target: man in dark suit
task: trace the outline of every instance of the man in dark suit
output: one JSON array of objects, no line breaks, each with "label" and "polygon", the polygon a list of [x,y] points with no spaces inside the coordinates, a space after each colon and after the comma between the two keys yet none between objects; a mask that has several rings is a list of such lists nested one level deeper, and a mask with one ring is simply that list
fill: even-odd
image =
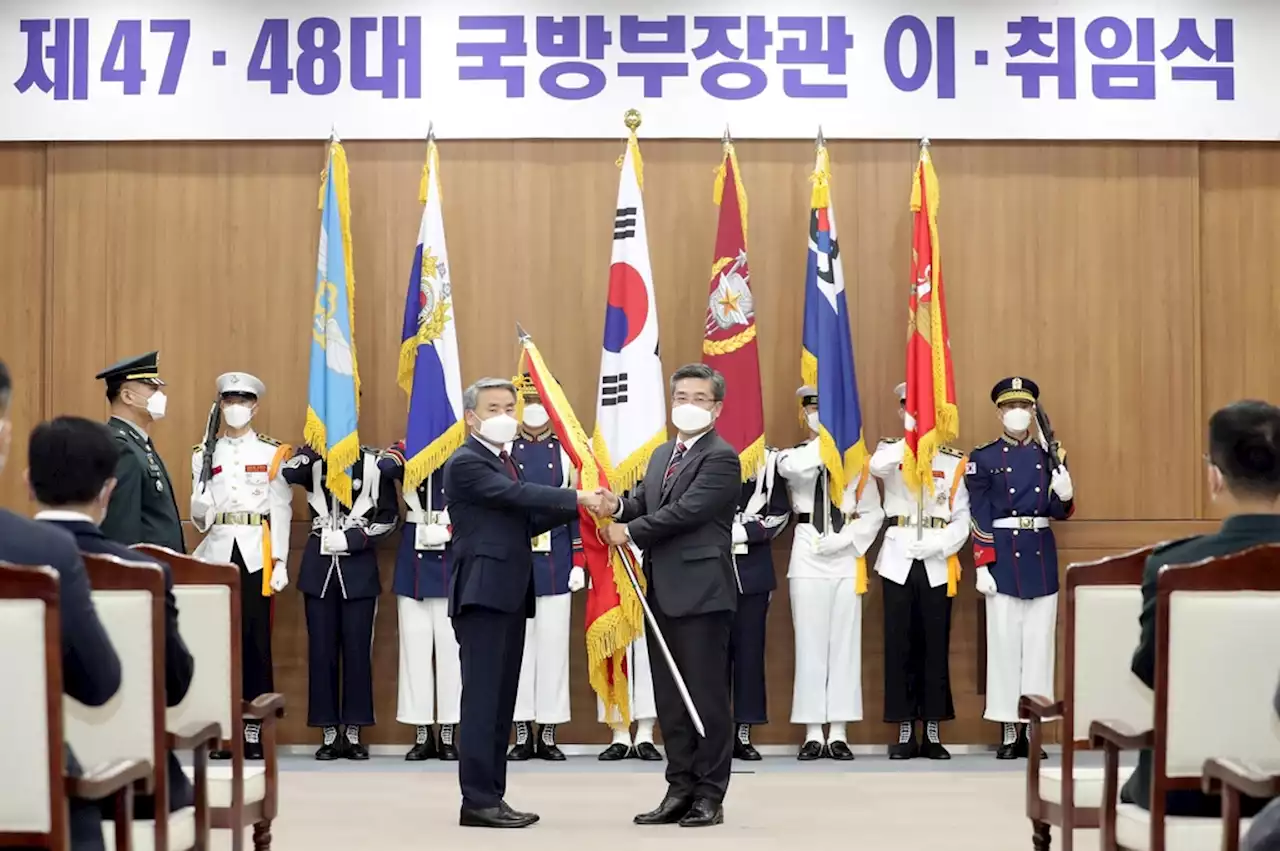
[{"label": "man in dark suit", "polygon": [[[631,541],[643,550],[648,600],[705,727],[706,737],[700,740],[667,665],[655,661],[653,671],[658,717],[667,748],[667,794],[656,810],[636,816],[636,824],[679,824],[688,828],[721,824],[732,758],[733,736],[729,678],[729,646],[738,597],[732,552],[732,532],[741,485],[740,464],[736,451],[713,430],[723,404],[726,386],[722,374],[703,364],[691,364],[678,369],[671,378],[673,421],[679,436],[655,450],[637,495],[622,499],[605,493],[606,506],[621,522],[604,527],[608,543],[618,545]],[[648,635],[651,659],[662,657],[652,630]]]},{"label": "man in dark suit", "polygon": [[[0,560],[19,565],[49,565],[59,573],[62,638],[63,689],[66,694],[88,706],[102,706],[115,694],[121,683],[121,670],[119,660],[93,606],[87,574],[73,537],[64,531],[21,517],[0,508]],[[77,851],[104,848],[101,819],[97,803],[73,799],[69,802],[71,845]],[[12,385],[7,368],[0,362],[0,471],[4,467],[11,441],[12,424],[8,416]],[[66,757],[67,776],[80,776],[82,768],[68,747]]]},{"label": "man in dark suit", "polygon": [[580,503],[599,509],[600,499],[597,494],[525,482],[507,451],[519,427],[515,418],[516,390],[510,381],[483,378],[464,392],[464,418],[472,435],[444,466],[445,499],[451,513],[453,565],[449,585],[449,612],[459,644],[462,678],[461,738],[458,744],[462,826],[521,828],[537,822],[536,814],[513,811],[504,801],[506,782],[506,748],[513,719],[527,620],[535,615],[532,538],[572,521]]},{"label": "man in dark suit", "polygon": [[123,544],[150,543],[186,553],[183,534],[172,483],[166,468],[150,438],[150,428],[166,415],[167,401],[158,369],[158,351],[124,360],[100,372],[95,378],[105,382],[107,398],[112,409],[108,424],[118,445],[118,462],[115,473],[116,484],[107,513],[100,526],[108,538]]},{"label": "man in dark suit", "polygon": [[[72,533],[81,552],[108,555],[135,562],[157,563],[165,576],[165,645],[164,649],[166,706],[176,706],[185,697],[193,676],[194,661],[179,632],[178,613],[169,566],[107,538],[97,524],[105,514],[115,484],[114,473],[120,453],[108,427],[88,419],[63,416],[36,426],[29,439],[27,481],[40,508],[35,517]],[[170,752],[168,770],[169,810],[176,811],[194,804],[194,791],[175,756]],[[154,819],[155,801],[151,795],[137,795],[134,815],[141,819]]]},{"label": "man in dark suit", "polygon": [[[1157,582],[1161,567],[1188,564],[1240,552],[1259,545],[1280,543],[1280,408],[1261,401],[1239,401],[1215,412],[1209,423],[1208,483],[1211,499],[1227,510],[1228,515],[1218,532],[1170,543],[1157,548],[1148,558],[1144,572],[1140,641],[1132,660],[1132,672],[1150,688],[1154,688],[1156,664],[1156,616]],[[1179,790],[1167,793],[1166,814],[1173,816],[1199,816],[1215,818],[1221,817],[1221,798],[1192,790]],[[1120,792],[1122,801],[1150,809],[1152,753],[1146,749],[1140,753],[1138,766]],[[1242,797],[1243,815],[1252,816],[1266,802]]]}]

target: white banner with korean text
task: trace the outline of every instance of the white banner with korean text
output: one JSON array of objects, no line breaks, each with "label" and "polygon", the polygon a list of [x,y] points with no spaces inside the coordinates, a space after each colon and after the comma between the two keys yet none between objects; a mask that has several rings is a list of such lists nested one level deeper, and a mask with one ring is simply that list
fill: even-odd
[{"label": "white banner with korean text", "polygon": [[275,139],[326,138],[333,129],[343,138],[422,138],[432,121],[440,138],[611,138],[623,136],[623,112],[640,109],[644,137],[719,137],[727,124],[738,138],[811,138],[820,125],[828,138],[1270,140],[1280,135],[1280,0],[903,0],[798,0],[434,0],[186,0],[6,0],[0,4],[0,140]]}]

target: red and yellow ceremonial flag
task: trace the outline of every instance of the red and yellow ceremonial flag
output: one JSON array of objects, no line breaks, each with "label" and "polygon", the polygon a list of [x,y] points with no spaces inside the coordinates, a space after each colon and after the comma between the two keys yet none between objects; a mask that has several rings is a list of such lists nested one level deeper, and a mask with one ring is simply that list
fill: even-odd
[{"label": "red and yellow ceremonial flag", "polygon": [[905,448],[902,470],[906,484],[915,493],[933,493],[932,463],[938,449],[955,440],[958,434],[958,416],[953,365],[951,360],[937,219],[939,200],[938,180],[925,142],[921,147],[920,159],[914,175],[910,203],[913,214],[912,260],[906,359]]},{"label": "red and yellow ceremonial flag", "polygon": [[703,345],[703,363],[723,373],[728,390],[721,415],[717,421],[717,432],[739,452],[743,481],[755,476],[765,459],[764,422],[753,297],[751,292],[747,248],[747,199],[733,145],[726,140],[723,159],[715,179],[714,200],[720,210],[710,282]]},{"label": "red and yellow ceremonial flag", "polygon": [[[597,528],[614,521],[598,518],[583,507],[579,507],[579,518],[586,568],[591,580],[587,593],[585,634],[590,683],[604,705],[607,718],[620,717],[624,725],[631,723],[625,660],[627,647],[642,634],[643,612],[641,603],[627,574],[624,559],[629,559],[637,580],[643,583],[643,575],[629,546],[611,547],[605,543]],[[607,474],[591,449],[591,442],[572,409],[563,391],[530,338],[522,335],[522,351],[517,375],[529,375],[549,416],[550,423],[577,472],[580,489],[609,488]],[[523,394],[517,394],[519,406],[523,407]]]}]

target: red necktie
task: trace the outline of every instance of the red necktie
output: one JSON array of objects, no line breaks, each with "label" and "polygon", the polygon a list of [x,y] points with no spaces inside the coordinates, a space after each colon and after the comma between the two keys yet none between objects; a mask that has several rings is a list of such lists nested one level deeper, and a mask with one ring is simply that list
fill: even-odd
[{"label": "red necktie", "polygon": [[508,452],[504,450],[499,453],[499,455],[512,479],[518,480],[519,478],[516,468]]}]

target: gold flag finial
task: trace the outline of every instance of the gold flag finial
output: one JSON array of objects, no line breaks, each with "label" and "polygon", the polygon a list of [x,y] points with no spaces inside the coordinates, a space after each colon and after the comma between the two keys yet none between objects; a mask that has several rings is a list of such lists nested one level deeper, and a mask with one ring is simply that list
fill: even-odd
[{"label": "gold flag finial", "polygon": [[635,109],[628,109],[624,115],[624,123],[631,133],[635,133],[637,129],[641,126],[642,120],[641,113]]}]

